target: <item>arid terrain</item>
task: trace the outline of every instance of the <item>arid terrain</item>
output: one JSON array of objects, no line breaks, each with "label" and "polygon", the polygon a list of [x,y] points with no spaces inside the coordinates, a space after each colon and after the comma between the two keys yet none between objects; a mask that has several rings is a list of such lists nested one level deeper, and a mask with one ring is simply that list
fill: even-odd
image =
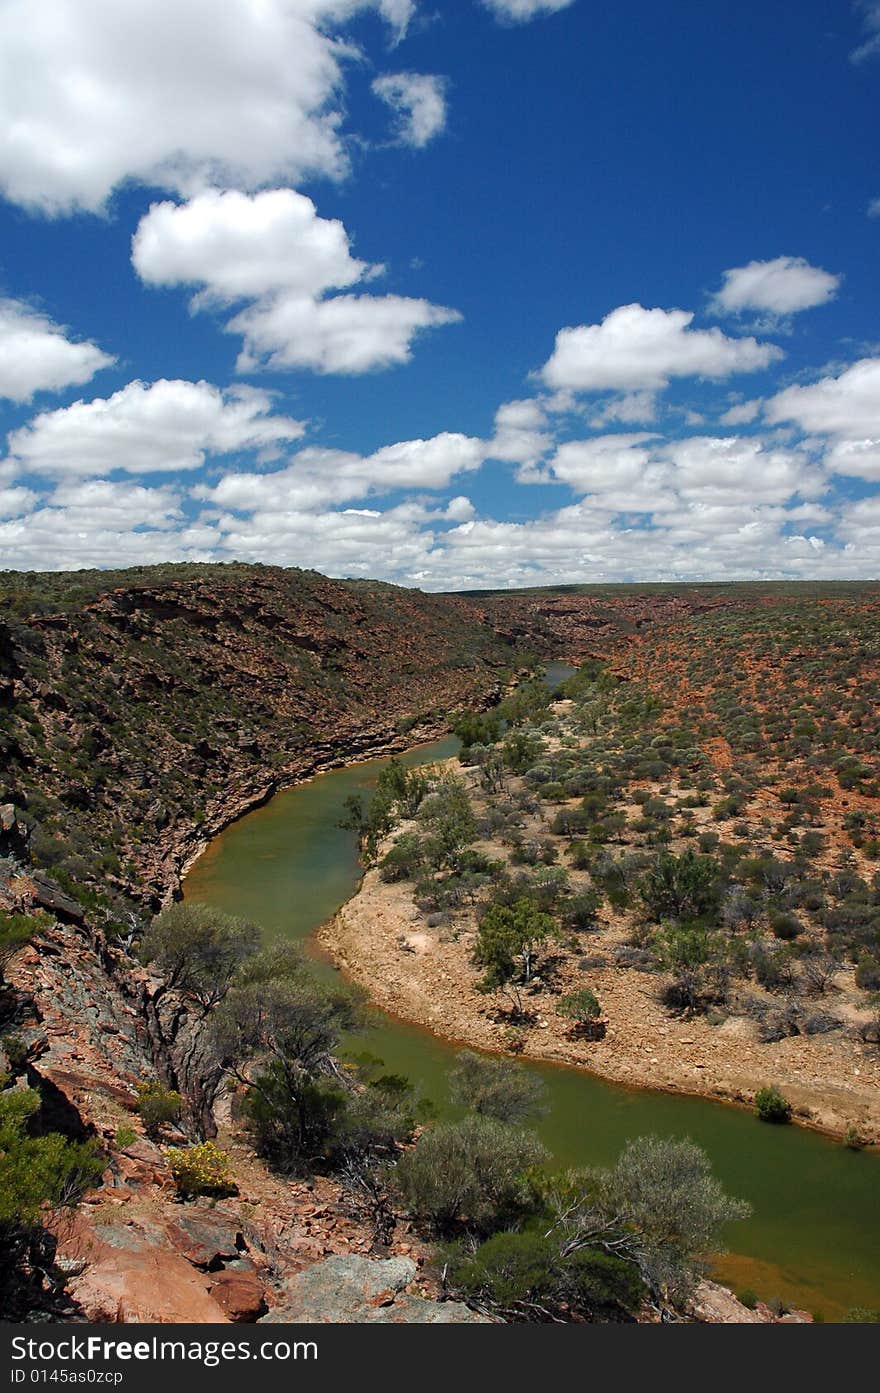
[{"label": "arid terrain", "polygon": [[[252,1320],[325,1300],[342,1279],[335,1267],[317,1296],[296,1283],[325,1258],[390,1258],[404,1265],[366,1277],[356,1264],[343,1275],[364,1298],[350,1319],[470,1319],[461,1304],[417,1305],[441,1294],[423,1231],[403,1216],[378,1246],[370,1203],[329,1170],[292,1181],[273,1172],[225,1101],[207,1036],[205,1000],[140,950],[154,913],[178,892],[181,872],[215,832],[283,786],[361,756],[391,752],[465,722],[462,779],[476,827],[457,845],[465,860],[399,879],[374,869],[332,932],[335,949],[383,1006],[489,1048],[572,1059],[627,1081],[747,1097],[758,1082],[780,1082],[802,1120],[875,1137],[877,1070],[871,998],[876,945],[875,587],[829,587],[823,596],[755,587],[442,597],[289,570],[168,566],[138,573],[3,576],[0,633],[0,892],[3,1098],[34,1091],[26,1143],[91,1147],[91,1178],[78,1206],[44,1207],[5,1233],[18,1283],[2,1296],[8,1312],[65,1319]],[[695,917],[710,939],[684,967],[690,1002],[658,1000],[657,989],[678,976],[651,958],[668,916],[645,923],[639,885],[659,851],[680,858],[689,846],[718,863],[711,904]],[[481,904],[504,883],[559,922],[522,983],[479,995],[473,949]],[[207,1138],[235,1164],[233,1194],[182,1199],[169,1156]],[[492,740],[478,723],[539,659],[594,660],[555,708],[518,686]],[[604,1036],[596,1040],[563,1025],[555,1004],[585,983],[599,998]],[[180,1114],[147,1125],[143,1089],[180,1098]],[[712,915],[743,950],[720,972]],[[706,1319],[747,1319],[742,1310],[708,1303]],[[423,813],[397,830],[422,835]]]},{"label": "arid terrain", "polygon": [[[532,710],[493,743],[476,738],[445,774],[463,781],[475,818],[472,838],[458,871],[414,850],[431,825],[409,822],[390,837],[356,897],[322,935],[325,944],[386,1009],[472,1045],[576,1063],[621,1082],[702,1093],[750,1103],[757,1090],[771,1083],[782,1089],[799,1121],[865,1141],[880,1140],[878,797],[876,746],[877,637],[875,604],[812,602],[791,606],[770,599],[754,610],[705,610],[680,620],[665,616],[645,634],[619,638],[567,688],[574,697]],[[526,982],[516,990],[481,992],[480,924],[491,906],[520,900],[548,913],[555,923]],[[601,1030],[594,1038],[556,1010],[561,999],[586,987],[601,1004]],[[689,856],[706,879],[700,903],[675,902]],[[659,864],[670,882],[651,896],[645,884]],[[691,928],[668,940],[669,923]]]}]

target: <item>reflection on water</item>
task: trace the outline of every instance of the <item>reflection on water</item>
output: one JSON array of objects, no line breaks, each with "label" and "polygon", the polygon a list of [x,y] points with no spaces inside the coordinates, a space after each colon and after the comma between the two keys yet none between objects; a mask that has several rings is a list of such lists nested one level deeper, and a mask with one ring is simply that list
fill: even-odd
[{"label": "reflection on water", "polygon": [[[737,1248],[717,1268],[736,1290],[751,1288],[767,1300],[775,1296],[833,1319],[851,1306],[880,1307],[880,1213],[877,1159],[801,1129],[762,1125],[746,1111],[700,1099],[622,1088],[570,1067],[524,1064],[545,1078],[551,1107],[539,1130],[561,1166],[611,1163],[627,1138],[650,1132],[690,1136],[706,1149],[727,1190],[753,1204],[753,1218],[734,1226],[730,1238]],[[360,876],[354,835],[338,827],[346,797],[374,785],[383,761],[373,761],[328,773],[280,794],[218,835],[186,879],[186,896],[259,921],[270,935],[305,940],[355,892]],[[446,1109],[445,1075],[456,1049],[422,1030],[377,1012],[377,1023],[354,1047],[382,1057],[389,1071],[408,1074],[441,1109]],[[448,758],[458,746],[451,737],[408,753],[407,764]],[[562,679],[572,670],[555,664],[551,678]],[[335,970],[324,961],[321,971]]]}]

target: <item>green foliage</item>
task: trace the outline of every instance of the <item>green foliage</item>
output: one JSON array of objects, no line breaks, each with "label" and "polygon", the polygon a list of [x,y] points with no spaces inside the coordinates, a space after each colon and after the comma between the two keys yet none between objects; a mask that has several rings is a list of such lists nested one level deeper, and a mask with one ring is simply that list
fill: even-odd
[{"label": "green foliage", "polygon": [[429,1222],[440,1235],[447,1234],[466,1221],[476,1232],[490,1232],[524,1215],[535,1205],[535,1195],[531,1172],[546,1159],[546,1151],[532,1134],[483,1115],[471,1114],[461,1121],[441,1123],[422,1133],[414,1147],[401,1156],[390,1178],[408,1211]]},{"label": "green foliage", "polygon": [[680,1302],[692,1289],[710,1253],[719,1251],[724,1226],[751,1213],[748,1205],[728,1196],[711,1170],[709,1159],[699,1146],[688,1140],[647,1136],[628,1142],[613,1168],[574,1172],[551,1182],[547,1200],[555,1215],[554,1229],[563,1252],[582,1247],[597,1247],[633,1262],[654,1298]]},{"label": "green foliage", "polygon": [[512,728],[531,721],[540,722],[555,698],[546,683],[540,678],[534,678],[517,685],[511,694],[503,701],[498,709],[498,713]]},{"label": "green foliage", "polygon": [[452,731],[461,741],[463,748],[463,755],[471,746],[490,746],[496,743],[501,734],[502,720],[497,711],[479,712],[462,712],[452,722]]},{"label": "green foliage", "polygon": [[650,946],[658,965],[672,974],[672,986],[665,994],[667,1002],[672,1007],[692,1012],[698,1011],[703,1007],[707,981],[707,969],[720,961],[723,951],[722,941],[718,933],[700,924],[669,923],[664,925],[651,936]]},{"label": "green foliage", "polygon": [[754,1098],[755,1111],[760,1120],[771,1123],[786,1123],[790,1121],[792,1110],[791,1103],[773,1086],[766,1086],[757,1091]]},{"label": "green foliage", "polygon": [[178,902],[171,905],[154,918],[140,944],[140,957],[145,964],[155,966],[165,977],[169,989],[176,989],[198,1002],[206,1012],[222,1000],[239,965],[257,949],[261,935],[257,925],[225,914],[207,905]]},{"label": "green foliage", "polygon": [[589,1030],[601,1017],[601,1006],[594,992],[588,988],[581,988],[561,997],[556,1006],[557,1013],[570,1022],[575,1030],[581,1032]]},{"label": "green foliage", "polygon": [[435,785],[419,810],[420,819],[430,832],[428,859],[435,870],[447,869],[455,873],[463,868],[467,851],[476,839],[478,829],[464,781],[452,774],[445,774]]},{"label": "green foliage", "polygon": [[456,1064],[449,1074],[451,1100],[474,1114],[493,1118],[504,1123],[517,1124],[532,1120],[546,1110],[544,1100],[545,1088],[539,1076],[503,1059],[495,1059],[478,1055],[471,1051],[463,1051],[458,1055]]},{"label": "green foliage", "polygon": [[138,1086],[137,1093],[136,1109],[144,1124],[147,1134],[154,1137],[160,1133],[163,1126],[178,1122],[182,1106],[182,1099],[177,1091],[166,1089],[157,1081],[151,1081]]},{"label": "green foliage", "polygon": [[291,944],[277,944],[254,956],[239,969],[228,995],[212,1017],[211,1030],[217,1056],[245,1090],[241,1109],[258,1151],[281,1173],[300,1173],[341,1163],[347,1158],[387,1155],[412,1133],[418,1104],[405,1080],[389,1076],[359,1078],[341,1073],[333,1057],[342,1035],[361,1025],[360,999],[345,986],[320,980]]},{"label": "green foliage", "polygon": [[656,922],[668,917],[678,920],[694,918],[709,912],[717,907],[720,896],[719,867],[712,857],[699,855],[688,848],[680,857],[668,852],[660,852],[639,884],[639,892],[649,917]]},{"label": "green foliage", "polygon": [[229,1157],[210,1140],[187,1148],[170,1148],[165,1152],[178,1193],[185,1198],[206,1195],[218,1197],[235,1193],[236,1187],[231,1175]]},{"label": "green foliage", "polygon": [[582,1248],[563,1254],[554,1237],[532,1231],[496,1233],[472,1253],[459,1250],[453,1253],[447,1280],[457,1295],[492,1307],[510,1319],[552,1319],[571,1320],[572,1314],[585,1321],[629,1319],[642,1305],[646,1289],[633,1265],[596,1248]]},{"label": "green foliage", "polygon": [[431,785],[431,776],[422,768],[407,770],[399,760],[392,758],[381,770],[374,793],[367,804],[361,795],[350,795],[345,802],[346,813],[339,825],[344,829],[356,831],[362,860],[369,865],[375,862],[381,843],[400,820],[414,818]]},{"label": "green foliage", "polygon": [[71,1142],[56,1132],[34,1137],[28,1134],[28,1124],[40,1107],[39,1095],[32,1089],[7,1088],[0,1092],[0,1253],[16,1234],[39,1224],[43,1206],[56,1207],[75,1204],[81,1196],[100,1176],[103,1166],[95,1142]]},{"label": "green foliage", "polygon": [[314,1079],[305,1073],[288,1067],[280,1060],[270,1060],[266,1067],[252,1077],[241,1110],[256,1149],[275,1169],[285,1174],[309,1173],[326,1162],[338,1117],[345,1107],[345,1095],[339,1085],[325,1078]]},{"label": "green foliage", "polygon": [[291,943],[277,943],[254,955],[239,968],[228,994],[213,1015],[209,1026],[218,1057],[239,1074],[250,1060],[274,1058],[290,1062],[291,1066],[313,1074],[326,1068],[342,1034],[358,1027],[361,1022],[359,997],[344,984],[322,982],[305,962],[299,949]]},{"label": "green foliage", "polygon": [[529,730],[515,729],[510,731],[503,743],[502,752],[505,765],[513,772],[519,774],[523,773],[538,761],[544,748],[544,743],[539,733]]},{"label": "green foliage", "polygon": [[475,961],[485,970],[479,989],[487,992],[508,990],[518,982],[528,982],[533,974],[538,950],[557,930],[552,916],[540,911],[530,899],[520,897],[511,905],[491,904],[480,921],[474,952]]},{"label": "green foliage", "polygon": [[49,916],[41,913],[31,915],[15,914],[0,910],[0,983],[5,969],[14,955],[38,933],[51,923]]},{"label": "green foliage", "polygon": [[385,882],[392,883],[414,877],[424,866],[426,858],[426,849],[422,839],[416,832],[405,832],[397,838],[394,844],[379,863],[380,878]]}]

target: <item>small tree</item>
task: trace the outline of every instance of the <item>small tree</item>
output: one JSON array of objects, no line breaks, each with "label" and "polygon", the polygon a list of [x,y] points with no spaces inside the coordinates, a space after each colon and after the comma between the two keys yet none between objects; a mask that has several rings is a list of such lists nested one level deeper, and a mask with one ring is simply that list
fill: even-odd
[{"label": "small tree", "polygon": [[557,1004],[557,1013],[570,1022],[572,1034],[590,1038],[597,1038],[604,1034],[604,1028],[599,1029],[601,1006],[594,992],[588,988],[580,988],[562,997]]},{"label": "small tree", "polygon": [[647,872],[639,884],[639,892],[649,917],[656,922],[668,917],[678,920],[695,918],[717,907],[720,892],[719,867],[712,857],[699,855],[689,849],[678,857],[668,852],[659,853],[654,864]]},{"label": "small tree", "polygon": [[458,1055],[456,1065],[449,1073],[450,1091],[453,1102],[466,1108],[469,1112],[512,1124],[528,1121],[546,1111],[544,1084],[537,1075],[505,1060],[485,1058],[470,1051],[463,1051]]},{"label": "small tree", "polygon": [[485,971],[478,988],[484,992],[501,991],[512,998],[516,1012],[522,1014],[522,1003],[519,986],[530,981],[533,974],[538,950],[556,931],[556,926],[551,916],[542,912],[528,898],[520,898],[511,905],[494,904],[489,907],[480,923],[474,952],[475,960]]},{"label": "small tree", "polygon": [[179,902],[168,907],[155,918],[143,938],[140,948],[141,959],[145,964],[154,965],[165,975],[167,989],[176,989],[198,1003],[206,1014],[222,1000],[239,965],[257,950],[261,935],[258,925],[225,914],[206,905]]},{"label": "small tree", "polygon": [[692,1014],[703,1007],[707,968],[721,961],[721,946],[718,934],[700,925],[665,924],[651,938],[651,948],[659,966],[670,972],[673,978],[671,988],[666,994],[667,1004]]},{"label": "small tree", "polygon": [[245,1089],[244,1111],[260,1151],[283,1172],[298,1172],[326,1162],[336,1119],[344,1109],[346,1088],[332,1055],[342,1034],[360,1024],[359,1000],[350,989],[318,980],[292,944],[278,944],[255,955],[239,970],[230,991],[211,1019],[211,1033],[217,1055],[224,1067]]},{"label": "small tree", "polygon": [[750,1206],[728,1196],[711,1172],[708,1156],[690,1140],[645,1136],[628,1143],[613,1169],[574,1172],[551,1185],[549,1201],[556,1217],[553,1229],[563,1256],[584,1248],[597,1248],[634,1264],[655,1300],[680,1302],[692,1289],[709,1256],[720,1249],[722,1228],[732,1220],[748,1217]]}]

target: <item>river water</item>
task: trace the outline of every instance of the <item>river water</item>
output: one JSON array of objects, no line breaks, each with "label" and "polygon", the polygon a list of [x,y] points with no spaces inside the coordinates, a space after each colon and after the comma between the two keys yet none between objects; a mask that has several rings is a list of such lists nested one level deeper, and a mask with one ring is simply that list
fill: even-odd
[{"label": "river water", "polygon": [[[880,1308],[880,1169],[876,1155],[846,1150],[841,1144],[801,1128],[762,1125],[747,1110],[706,1100],[611,1084],[575,1068],[522,1062],[520,1066],[538,1072],[545,1082],[550,1110],[538,1129],[559,1165],[610,1164],[627,1139],[647,1133],[690,1137],[704,1147],[728,1191],[751,1202],[753,1217],[730,1228],[730,1253],[717,1262],[717,1275],[737,1290],[751,1289],[764,1299],[779,1298],[833,1320],[852,1307]],[[260,922],[268,937],[287,937],[308,942],[321,971],[334,972],[312,940],[315,932],[357,889],[360,877],[355,836],[337,826],[349,794],[369,791],[385,761],[369,761],[327,773],[281,793],[219,834],[191,870],[184,886],[186,897]],[[451,1112],[444,1081],[457,1047],[419,1028],[377,1011],[375,1025],[351,1046],[382,1058],[388,1071],[408,1075],[443,1112]],[[408,765],[446,758],[456,752],[458,742],[450,737],[407,753]],[[555,664],[547,674],[552,683],[571,671]]]}]

